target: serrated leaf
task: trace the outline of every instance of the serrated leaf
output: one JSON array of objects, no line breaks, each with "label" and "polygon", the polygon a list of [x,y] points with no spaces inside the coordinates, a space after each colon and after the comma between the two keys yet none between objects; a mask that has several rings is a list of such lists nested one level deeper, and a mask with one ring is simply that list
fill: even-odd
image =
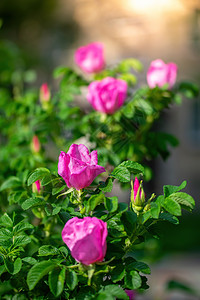
[{"label": "serrated leaf", "polygon": [[24,246],[29,243],[31,242],[31,238],[30,237],[25,235],[20,235],[22,236],[16,236],[14,240],[14,247],[17,247]]},{"label": "serrated leaf", "polygon": [[31,257],[26,257],[21,260],[31,265],[35,265],[37,262],[37,260],[35,258]]},{"label": "serrated leaf", "polygon": [[137,271],[131,271],[131,272],[126,274],[125,278],[125,282],[126,288],[130,289],[132,290],[137,289],[141,286],[142,282],[141,278]]},{"label": "serrated leaf", "polygon": [[131,211],[126,211],[126,212],[122,214],[121,219],[122,222],[124,226],[124,228],[128,235],[132,235],[133,232],[135,228],[137,220],[137,216],[136,213],[135,213]]},{"label": "serrated leaf", "polygon": [[160,206],[155,202],[151,202],[151,209],[150,210],[152,218],[158,219],[159,218],[160,210]]},{"label": "serrated leaf", "polygon": [[107,182],[100,182],[100,184],[99,189],[103,191],[104,192],[111,192],[113,187],[113,183],[112,178],[108,177],[106,181]]},{"label": "serrated leaf", "polygon": [[66,188],[66,185],[64,185],[60,187],[56,187],[52,189],[52,195],[55,195],[59,193],[64,189]]},{"label": "serrated leaf", "polygon": [[44,256],[55,255],[59,253],[59,251],[56,247],[49,245],[44,245],[40,247],[38,251],[39,255],[37,256]]},{"label": "serrated leaf", "polygon": [[173,224],[179,224],[179,222],[178,218],[177,218],[169,213],[161,213],[159,217],[161,220],[164,220],[169,222]]},{"label": "serrated leaf", "polygon": [[41,185],[44,186],[48,185],[52,180],[51,174],[49,173],[48,173],[42,178],[41,182]]},{"label": "serrated leaf", "polygon": [[176,186],[168,185],[163,186],[164,197],[166,198],[167,197],[171,194],[179,191],[185,188],[187,184],[187,182],[185,181],[183,181],[180,186]]},{"label": "serrated leaf", "polygon": [[38,197],[36,198],[30,198],[23,202],[21,206],[23,210],[27,210],[27,209],[39,206],[42,206],[46,204],[46,202],[42,199]]},{"label": "serrated leaf", "polygon": [[0,191],[2,191],[9,188],[14,188],[18,187],[22,185],[22,183],[19,178],[18,178],[14,176],[13,176],[9,178],[5,181],[3,183],[0,188]]},{"label": "serrated leaf", "polygon": [[14,236],[15,235],[19,233],[19,232],[34,228],[34,226],[32,224],[25,222],[22,220],[21,222],[16,225],[13,229]]},{"label": "serrated leaf", "polygon": [[115,212],[118,208],[118,198],[114,196],[115,197],[106,197],[104,201],[105,208],[110,212],[108,213],[111,213]]},{"label": "serrated leaf", "polygon": [[118,299],[122,299],[127,300],[130,298],[128,296],[122,288],[117,285],[107,285],[106,287],[105,285],[103,292],[105,292],[105,293],[114,297]]},{"label": "serrated leaf", "polygon": [[177,216],[181,216],[181,207],[176,201],[171,198],[171,195],[166,198],[165,199],[163,205],[164,209],[166,210],[173,215]]},{"label": "serrated leaf", "polygon": [[86,213],[89,214],[91,210],[92,212],[96,207],[97,206],[102,203],[103,203],[105,199],[105,195],[103,193],[99,193],[101,194],[93,195],[87,200],[87,201],[85,205],[86,209]]},{"label": "serrated leaf", "polygon": [[144,274],[151,274],[151,271],[149,267],[146,263],[142,262],[139,262],[137,261],[132,263],[127,267],[128,272],[129,271],[133,270],[131,269],[135,269],[135,270]]},{"label": "serrated leaf", "polygon": [[123,166],[124,167],[125,167],[134,174],[138,174],[140,173],[144,174],[144,167],[140,164],[136,162],[128,160],[129,161],[125,161],[120,164],[119,167]]},{"label": "serrated leaf", "polygon": [[78,283],[78,279],[77,274],[73,271],[68,271],[66,275],[66,283],[68,287],[70,290],[74,290]]},{"label": "serrated leaf", "polygon": [[193,200],[192,196],[191,196],[186,193],[182,192],[178,192],[176,193],[170,194],[170,198],[174,200],[178,203],[185,209],[190,211],[194,209],[195,203],[194,198]]},{"label": "serrated leaf", "polygon": [[27,279],[27,283],[30,291],[31,290],[36,286],[36,285],[39,281],[41,279],[47,274],[51,271],[53,270],[56,265],[55,262],[49,261],[43,261],[36,264],[32,267],[28,273]]},{"label": "serrated leaf", "polygon": [[0,225],[6,227],[13,227],[13,222],[11,218],[9,217],[7,213],[5,213],[0,219]]},{"label": "serrated leaf", "polygon": [[55,297],[58,297],[62,292],[64,287],[65,277],[65,269],[56,268],[52,271],[50,272],[48,280],[49,286],[51,291]]},{"label": "serrated leaf", "polygon": [[14,263],[9,260],[10,259],[5,258],[4,260],[4,264],[6,268],[6,269],[10,274],[14,275],[18,273],[21,269],[22,265],[22,261],[21,258],[18,257],[15,261]]},{"label": "serrated leaf", "polygon": [[125,167],[121,166],[120,168],[119,166],[115,168],[111,174],[111,176],[112,176],[116,178],[121,182],[129,182],[130,180],[130,174],[129,170]]},{"label": "serrated leaf", "polygon": [[36,181],[41,179],[46,175],[49,173],[50,175],[50,171],[48,169],[44,168],[37,168],[36,170],[32,172],[28,179],[27,184],[29,186],[35,182]]},{"label": "serrated leaf", "polygon": [[123,279],[125,275],[125,269],[124,265],[120,264],[118,265],[116,265],[116,266],[111,273],[111,278],[114,283],[115,283]]}]

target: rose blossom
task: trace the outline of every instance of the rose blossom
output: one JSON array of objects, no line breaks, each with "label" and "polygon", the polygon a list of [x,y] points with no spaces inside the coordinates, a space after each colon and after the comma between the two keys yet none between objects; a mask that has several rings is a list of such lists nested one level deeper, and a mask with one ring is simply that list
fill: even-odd
[{"label": "rose blossom", "polygon": [[129,290],[125,289],[125,291],[128,296],[130,300],[134,300],[136,295],[136,292],[133,290]]},{"label": "rose blossom", "polygon": [[112,114],[122,106],[127,96],[127,89],[128,87],[126,81],[120,79],[116,79],[111,77],[107,77],[99,81],[95,81],[91,83],[88,87],[88,90],[87,99],[91,105],[92,105],[95,110],[108,114]]},{"label": "rose blossom", "polygon": [[85,217],[82,219],[77,218],[79,217],[74,217],[67,222],[64,227],[62,231],[62,238],[65,244],[67,245],[71,252],[72,257],[76,260],[86,265],[89,265],[96,262],[100,262],[103,260],[106,253],[107,245],[106,246],[107,228],[107,224],[101,220],[94,217]]},{"label": "rose blossom", "polygon": [[104,59],[103,46],[102,44],[98,42],[94,42],[82,47],[78,48],[75,53],[75,61],[78,66],[84,71],[87,73],[95,73],[101,71],[104,67],[105,64]]},{"label": "rose blossom", "polygon": [[160,87],[165,86],[163,85],[168,84],[170,89],[175,84],[177,75],[177,66],[175,63],[171,63],[165,64],[161,59],[157,59],[157,60],[152,61],[149,68],[147,72],[147,81],[150,88],[153,88],[157,86]]},{"label": "rose blossom", "polygon": [[58,173],[65,181],[68,187],[69,188],[73,187],[78,190],[82,189],[90,185],[97,176],[102,173],[106,171],[104,167],[98,165],[98,158],[97,151],[93,151],[90,153],[86,146],[82,144],[78,145],[76,144],[72,144],[69,149],[67,153],[62,151],[59,157],[58,169]]}]

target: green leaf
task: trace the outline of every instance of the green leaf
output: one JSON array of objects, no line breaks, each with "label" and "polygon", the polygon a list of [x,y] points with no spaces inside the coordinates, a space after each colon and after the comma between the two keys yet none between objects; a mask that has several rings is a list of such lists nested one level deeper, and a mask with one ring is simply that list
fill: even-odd
[{"label": "green leaf", "polygon": [[66,185],[64,185],[60,187],[56,187],[52,189],[52,195],[55,195],[59,193],[66,188]]},{"label": "green leaf", "polygon": [[23,210],[27,210],[27,209],[39,206],[42,206],[46,204],[46,202],[40,197],[36,197],[38,198],[30,198],[23,202],[21,206]]},{"label": "green leaf", "polygon": [[135,262],[134,262],[129,265],[128,264],[127,270],[130,271],[133,269],[139,272],[142,272],[144,274],[151,274],[151,271],[148,265],[143,262],[139,262],[137,261]]},{"label": "green leaf", "polygon": [[10,260],[9,261],[6,257],[4,260],[4,263],[7,271],[11,274],[14,275],[18,273],[20,271],[22,266],[22,262],[21,258],[18,257],[13,264]]},{"label": "green leaf", "polygon": [[137,220],[137,214],[131,211],[126,211],[126,212],[122,214],[121,219],[122,222],[124,226],[125,231],[126,231],[129,236],[132,235],[133,232],[135,228]]},{"label": "green leaf", "polygon": [[133,86],[137,83],[137,79],[136,76],[130,73],[126,73],[128,74],[123,74],[119,76],[119,79],[121,79],[127,82],[129,86],[130,86],[134,85]]},{"label": "green leaf", "polygon": [[23,219],[21,222],[16,225],[13,229],[14,236],[15,235],[19,233],[19,232],[34,228],[34,227],[33,225],[26,222],[25,223]]},{"label": "green leaf", "polygon": [[111,174],[111,176],[112,176],[116,178],[121,182],[129,182],[130,180],[130,174],[129,170],[125,167],[121,166],[120,168],[119,166],[115,168]]},{"label": "green leaf", "polygon": [[59,253],[59,251],[56,247],[49,245],[44,245],[40,247],[38,251],[39,255],[37,256],[44,256],[55,255]]},{"label": "green leaf", "polygon": [[43,261],[36,264],[32,267],[28,273],[27,279],[27,283],[30,291],[31,290],[36,286],[36,285],[39,281],[41,279],[47,274],[51,271],[53,270],[56,265],[55,262],[49,261]]},{"label": "green leaf", "polygon": [[137,271],[131,271],[131,272],[126,274],[125,281],[126,288],[133,290],[133,289],[137,289],[141,286],[142,282],[141,278]]},{"label": "green leaf", "polygon": [[52,180],[52,178],[50,173],[48,173],[45,175],[44,176],[41,181],[41,185],[44,186],[48,185]]},{"label": "green leaf", "polygon": [[125,269],[124,265],[120,264],[119,265],[115,265],[117,266],[112,270],[111,274],[111,278],[114,283],[115,283],[122,280],[124,278],[125,274]]},{"label": "green leaf", "polygon": [[37,168],[37,169],[33,171],[29,177],[27,182],[28,186],[29,186],[35,182],[36,181],[41,179],[46,176],[47,176],[48,172],[50,175],[50,171],[48,169],[44,168]]},{"label": "green leaf", "polygon": [[1,217],[0,221],[0,225],[7,227],[13,227],[13,222],[11,218],[9,217],[7,213],[6,213]]},{"label": "green leaf", "polygon": [[117,285],[108,285],[104,287],[103,291],[105,294],[110,295],[118,299],[121,299],[128,300],[129,298],[123,289]]},{"label": "green leaf", "polygon": [[183,181],[180,186],[165,185],[163,188],[164,196],[165,198],[169,196],[171,194],[179,191],[185,188],[187,184],[187,182],[185,181]]},{"label": "green leaf", "polygon": [[136,162],[128,160],[127,161],[123,161],[118,167],[121,167],[122,166],[126,168],[131,172],[134,174],[144,173],[144,167],[140,164]]},{"label": "green leaf", "polygon": [[183,93],[187,98],[194,98],[198,96],[199,92],[199,88],[196,84],[189,82],[182,82],[180,83],[178,88],[179,92]]},{"label": "green leaf", "polygon": [[169,280],[167,283],[167,289],[170,290],[178,290],[182,291],[187,292],[190,294],[197,295],[196,291],[187,284],[184,283],[176,280]]},{"label": "green leaf", "polygon": [[66,278],[66,283],[67,285],[70,290],[74,290],[78,283],[78,279],[77,274],[73,271],[67,271]]},{"label": "green leaf", "polygon": [[166,210],[173,215],[177,216],[181,216],[181,207],[176,201],[171,198],[171,194],[169,197],[165,198],[163,205],[164,209]]},{"label": "green leaf", "polygon": [[161,220],[164,220],[176,225],[180,223],[179,222],[178,218],[176,218],[176,217],[169,213],[161,213],[159,217]]},{"label": "green leaf", "polygon": [[23,261],[31,265],[35,265],[37,262],[37,260],[35,258],[31,257],[26,257],[22,259]]},{"label": "green leaf", "polygon": [[18,187],[22,185],[22,183],[19,178],[18,178],[14,176],[13,176],[9,178],[5,181],[3,183],[0,188],[0,191],[2,191],[9,188],[14,188]]},{"label": "green leaf", "polygon": [[158,219],[159,218],[160,210],[160,206],[155,202],[151,202],[151,210],[150,208],[151,215],[153,218]]},{"label": "green leaf", "polygon": [[23,246],[31,242],[31,238],[29,236],[23,235],[19,235],[21,236],[16,236],[14,240],[14,247],[18,247]]},{"label": "green leaf", "polygon": [[174,200],[179,204],[181,205],[181,207],[187,210],[192,211],[194,209],[195,203],[194,198],[193,200],[192,196],[191,196],[186,193],[182,192],[178,192],[176,193],[172,193],[170,196],[170,198]]},{"label": "green leaf", "polygon": [[48,280],[50,289],[54,296],[57,297],[62,293],[64,287],[65,277],[65,268],[61,269],[60,268],[56,268],[52,270],[49,275],[49,279]]},{"label": "green leaf", "polygon": [[115,212],[118,208],[118,198],[114,196],[115,197],[106,197],[104,201],[105,208],[111,213]]},{"label": "green leaf", "polygon": [[139,99],[135,100],[135,106],[140,110],[147,115],[152,115],[154,110],[153,109],[152,105],[145,100],[141,98],[142,99]]},{"label": "green leaf", "polygon": [[112,178],[108,177],[106,181],[106,182],[101,181],[100,184],[99,189],[103,191],[104,192],[111,192],[113,187],[113,183]]},{"label": "green leaf", "polygon": [[96,208],[96,206],[104,202],[105,196],[103,193],[99,193],[101,194],[93,195],[89,198],[85,204],[86,208],[86,213],[88,214]]},{"label": "green leaf", "polygon": [[141,71],[143,70],[143,66],[141,62],[139,60],[132,58],[127,58],[129,59],[125,59],[121,61],[117,68],[120,72],[125,72],[125,73],[130,71],[130,69],[133,69],[137,71]]}]

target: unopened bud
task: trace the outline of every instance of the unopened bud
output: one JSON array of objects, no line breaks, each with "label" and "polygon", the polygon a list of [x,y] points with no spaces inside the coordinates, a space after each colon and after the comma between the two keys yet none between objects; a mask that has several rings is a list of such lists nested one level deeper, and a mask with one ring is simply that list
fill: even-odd
[{"label": "unopened bud", "polygon": [[38,193],[39,194],[41,190],[41,187],[40,180],[35,181],[32,185],[32,190],[34,193]]},{"label": "unopened bud", "polygon": [[142,185],[142,180],[140,183],[139,181],[136,176],[135,179],[134,184],[133,186],[133,181],[131,181],[131,201],[132,207],[134,211],[138,212],[142,211],[144,206],[145,200],[145,194]]},{"label": "unopened bud", "polygon": [[41,147],[40,142],[37,136],[35,134],[32,139],[31,147],[33,152],[36,153],[38,153],[39,152]]}]

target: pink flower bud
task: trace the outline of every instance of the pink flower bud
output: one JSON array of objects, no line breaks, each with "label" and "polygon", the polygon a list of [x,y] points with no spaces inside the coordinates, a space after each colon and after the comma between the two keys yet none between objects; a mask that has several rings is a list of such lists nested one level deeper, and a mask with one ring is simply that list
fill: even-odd
[{"label": "pink flower bud", "polygon": [[35,134],[32,139],[32,148],[34,153],[38,153],[39,152],[41,147],[40,142],[37,136]]},{"label": "pink flower bud", "polygon": [[157,60],[152,61],[149,68],[147,72],[147,81],[150,88],[153,88],[157,86],[159,87],[163,87],[166,84],[168,84],[170,89],[175,84],[177,75],[177,71],[178,69],[176,64],[175,63],[171,63],[165,64],[161,59],[157,59]]},{"label": "pink flower bud", "polygon": [[51,96],[50,91],[48,87],[47,83],[45,83],[41,85],[40,90],[40,99],[41,103],[46,102],[48,102],[49,101]]},{"label": "pink flower bud", "polygon": [[77,261],[83,264],[88,265],[92,264],[96,262],[100,262],[104,259],[106,252],[107,247],[106,242],[106,238],[108,233],[107,230],[107,224],[101,220],[94,217],[85,217],[82,219],[77,218],[79,217],[74,217],[66,223],[62,232],[62,238],[65,244],[67,245],[71,252],[72,257]]},{"label": "pink flower bud", "polygon": [[134,300],[136,295],[136,292],[133,290],[129,290],[125,289],[125,291],[128,296],[130,300]]},{"label": "pink flower bud", "polygon": [[111,77],[107,77],[100,81],[95,81],[90,84],[88,88],[88,90],[87,99],[94,109],[103,113],[110,114],[112,114],[122,106],[127,96],[127,92],[128,86],[125,80],[117,79]]},{"label": "pink flower bud", "polygon": [[67,153],[62,151],[59,157],[58,169],[58,173],[65,181],[68,187],[69,188],[73,187],[78,190],[82,189],[90,185],[97,176],[102,173],[106,171],[104,167],[98,165],[98,158],[97,151],[93,151],[90,153],[86,146],[82,144],[78,145],[76,144],[72,144],[69,149]]},{"label": "pink flower bud", "polygon": [[40,180],[38,180],[34,182],[32,186],[32,188],[33,192],[38,193],[40,193],[41,187]]},{"label": "pink flower bud", "polygon": [[77,49],[75,53],[75,61],[76,63],[81,69],[87,73],[95,73],[100,71],[103,70],[105,64],[104,59],[103,46],[101,43],[95,42],[84,46],[83,46]]},{"label": "pink flower bud", "polygon": [[142,210],[145,202],[145,194],[142,185],[141,181],[140,183],[137,177],[135,177],[134,186],[132,180],[131,183],[132,188],[131,191],[131,201],[133,209],[137,212]]}]

